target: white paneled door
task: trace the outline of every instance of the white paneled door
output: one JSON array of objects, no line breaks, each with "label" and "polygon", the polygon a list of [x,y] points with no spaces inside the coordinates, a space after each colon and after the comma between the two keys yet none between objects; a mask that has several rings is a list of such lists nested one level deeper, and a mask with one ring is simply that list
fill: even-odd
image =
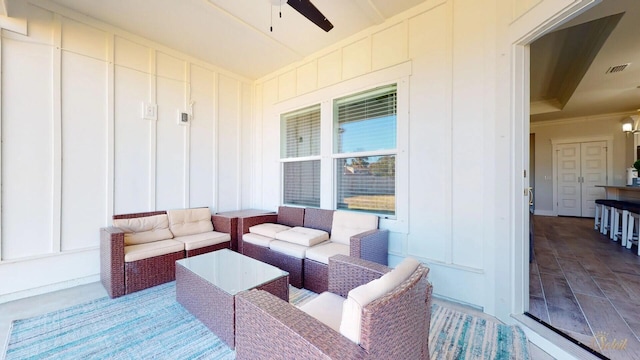
[{"label": "white paneled door", "polygon": [[595,186],[607,184],[607,141],[594,141],[592,142],[558,144],[556,149],[557,161],[557,202],[558,216],[595,217],[595,199],[604,197],[604,189]]}]

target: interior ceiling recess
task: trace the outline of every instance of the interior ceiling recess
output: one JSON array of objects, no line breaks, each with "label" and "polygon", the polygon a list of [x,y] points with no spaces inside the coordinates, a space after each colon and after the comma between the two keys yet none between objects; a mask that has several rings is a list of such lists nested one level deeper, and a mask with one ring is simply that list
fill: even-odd
[{"label": "interior ceiling recess", "polygon": [[613,113],[634,113],[640,106],[640,46],[638,26],[640,22],[640,0],[608,0],[602,2],[550,33],[531,44],[531,75],[530,80],[531,122],[591,116]]}]

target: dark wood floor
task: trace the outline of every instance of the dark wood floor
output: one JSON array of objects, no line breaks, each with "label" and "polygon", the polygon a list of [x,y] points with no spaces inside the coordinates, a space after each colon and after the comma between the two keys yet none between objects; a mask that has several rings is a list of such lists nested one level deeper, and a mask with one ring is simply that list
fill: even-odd
[{"label": "dark wood floor", "polygon": [[593,229],[593,219],[583,218],[534,216],[534,256],[530,268],[530,313],[608,357],[612,359],[640,359],[640,257],[635,246],[630,250],[621,247],[619,242],[614,242]]}]

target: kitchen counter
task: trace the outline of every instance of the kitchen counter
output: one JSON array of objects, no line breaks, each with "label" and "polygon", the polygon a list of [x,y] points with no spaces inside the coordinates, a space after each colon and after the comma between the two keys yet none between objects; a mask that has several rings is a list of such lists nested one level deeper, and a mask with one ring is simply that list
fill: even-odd
[{"label": "kitchen counter", "polygon": [[605,189],[607,199],[618,200],[632,200],[636,201],[640,200],[640,186],[616,186],[600,185],[596,185],[596,187],[601,187]]}]

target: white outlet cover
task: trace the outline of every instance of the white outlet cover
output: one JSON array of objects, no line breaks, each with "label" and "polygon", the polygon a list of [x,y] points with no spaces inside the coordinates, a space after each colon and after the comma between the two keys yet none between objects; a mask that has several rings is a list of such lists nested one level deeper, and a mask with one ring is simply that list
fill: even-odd
[{"label": "white outlet cover", "polygon": [[143,102],[142,105],[142,117],[143,119],[152,120],[157,120],[157,104],[147,103]]}]

